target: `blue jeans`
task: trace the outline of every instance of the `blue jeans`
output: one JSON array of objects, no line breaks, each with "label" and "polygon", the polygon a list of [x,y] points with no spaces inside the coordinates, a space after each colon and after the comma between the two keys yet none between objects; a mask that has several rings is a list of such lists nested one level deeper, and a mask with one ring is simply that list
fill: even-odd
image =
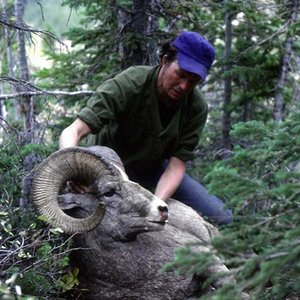
[{"label": "blue jeans", "polygon": [[[185,174],[181,183],[176,191],[173,195],[172,198],[184,203],[192,208],[205,218],[206,218],[211,222],[218,225],[223,225],[232,222],[233,218],[232,211],[224,208],[224,203],[220,199],[213,195],[210,195],[205,187],[186,174]],[[168,161],[164,161],[163,165],[153,168],[146,167],[134,168],[128,168],[126,171],[130,179],[138,183],[147,189],[153,191],[157,184],[160,177],[167,166]]]}]

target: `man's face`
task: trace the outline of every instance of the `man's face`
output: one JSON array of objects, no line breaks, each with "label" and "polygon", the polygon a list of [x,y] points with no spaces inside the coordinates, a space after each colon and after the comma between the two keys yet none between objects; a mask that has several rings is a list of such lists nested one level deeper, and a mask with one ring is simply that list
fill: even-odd
[{"label": "man's face", "polygon": [[162,60],[161,67],[158,77],[157,87],[158,89],[158,93],[160,97],[167,98],[168,100],[176,102],[185,96],[189,92],[198,84],[200,80],[199,76],[193,73],[188,72],[180,68],[176,59],[173,63],[168,63]]}]

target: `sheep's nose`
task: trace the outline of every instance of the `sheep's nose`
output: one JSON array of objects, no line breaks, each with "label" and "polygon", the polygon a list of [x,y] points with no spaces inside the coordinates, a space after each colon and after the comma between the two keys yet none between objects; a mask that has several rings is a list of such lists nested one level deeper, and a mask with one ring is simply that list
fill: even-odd
[{"label": "sheep's nose", "polygon": [[163,222],[167,222],[169,217],[168,208],[167,206],[158,206],[158,210],[160,214],[160,221]]}]

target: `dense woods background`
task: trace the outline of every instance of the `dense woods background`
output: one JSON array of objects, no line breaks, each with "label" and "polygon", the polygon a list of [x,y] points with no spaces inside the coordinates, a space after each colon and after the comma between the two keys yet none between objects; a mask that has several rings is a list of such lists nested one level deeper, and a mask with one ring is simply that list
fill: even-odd
[{"label": "dense woods background", "polygon": [[[23,178],[39,161],[57,149],[58,136],[63,128],[73,120],[79,110],[100,83],[132,64],[157,64],[159,46],[182,30],[194,30],[206,36],[216,47],[217,57],[208,80],[202,87],[210,107],[209,119],[196,152],[196,159],[189,164],[189,172],[234,209],[235,221],[231,225],[221,228],[222,236],[212,241],[215,251],[235,274],[238,282],[206,297],[213,299],[236,299],[238,291],[248,292],[253,299],[300,299],[300,163],[300,41],[299,0],[260,0],[250,1],[228,0],[219,1],[135,0],[54,0],[48,1],[26,0],[0,0],[0,142],[0,299],[63,299],[63,293],[78,284],[77,278],[78,270],[68,268],[68,254],[72,246],[69,241],[63,240],[60,230],[46,227],[41,217],[37,217],[28,198],[27,190],[21,190]],[[173,262],[180,272],[201,272],[205,256],[190,251],[188,247],[178,250]]]}]

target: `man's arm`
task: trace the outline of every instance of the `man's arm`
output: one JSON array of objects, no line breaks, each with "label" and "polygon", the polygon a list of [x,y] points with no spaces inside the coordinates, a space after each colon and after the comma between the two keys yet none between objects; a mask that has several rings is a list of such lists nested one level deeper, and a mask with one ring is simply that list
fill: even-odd
[{"label": "man's arm", "polygon": [[169,161],[169,163],[166,169],[160,178],[155,191],[155,195],[165,201],[169,199],[173,194],[176,190],[180,184],[185,173],[186,167],[185,162],[175,157],[171,157]]},{"label": "man's arm", "polygon": [[59,147],[60,149],[70,147],[77,146],[82,138],[83,138],[90,133],[91,133],[91,130],[87,124],[78,118],[72,123],[72,124],[64,129],[61,134],[59,140]]},{"label": "man's arm", "polygon": [[[82,138],[83,138],[90,133],[91,133],[91,129],[89,128],[87,124],[78,118],[72,123],[72,124],[64,129],[61,134],[59,140],[59,148],[61,149],[69,147],[77,146]],[[82,194],[88,191],[88,187],[85,186],[77,182],[72,181],[68,181],[67,184],[71,190]]]}]

